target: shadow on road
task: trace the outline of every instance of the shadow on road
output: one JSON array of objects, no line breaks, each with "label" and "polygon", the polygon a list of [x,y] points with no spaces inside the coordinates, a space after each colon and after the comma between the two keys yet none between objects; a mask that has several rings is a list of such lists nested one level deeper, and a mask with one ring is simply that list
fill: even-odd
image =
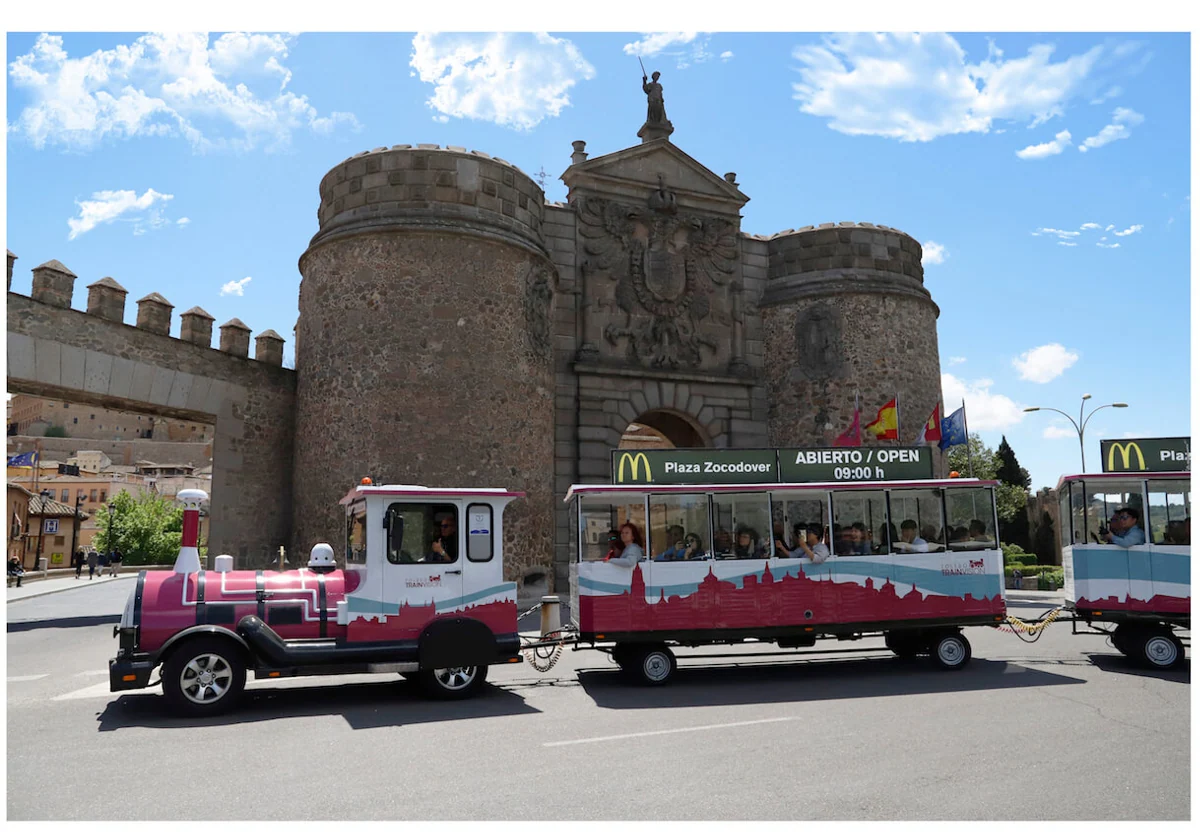
[{"label": "shadow on road", "polygon": [[120,614],[113,615],[81,616],[24,621],[7,622],[7,632],[11,633],[50,628],[70,628],[96,626],[105,624],[116,625],[120,619]]},{"label": "shadow on road", "polygon": [[399,679],[395,681],[318,686],[264,686],[256,682],[246,689],[241,705],[229,714],[210,718],[182,718],[171,715],[164,697],[156,694],[124,695],[113,700],[97,717],[102,732],[128,728],[201,728],[283,718],[340,715],[355,729],[402,726],[443,721],[538,713],[517,694],[489,685],[476,697],[461,702],[428,700],[413,681]]},{"label": "shadow on road", "polygon": [[655,688],[633,685],[615,669],[579,670],[579,683],[599,707],[619,709],[683,707],[813,701],[1082,684],[1087,681],[997,661],[974,659],[963,671],[940,671],[925,657],[911,663],[890,657],[847,661],[798,661],[774,664],[747,664],[681,667],[670,684]]},{"label": "shadow on road", "polygon": [[1104,671],[1112,673],[1121,673],[1144,677],[1149,677],[1177,683],[1190,683],[1190,659],[1181,668],[1169,670],[1163,670],[1139,664],[1130,658],[1120,654],[1094,654],[1087,654],[1093,665]]}]

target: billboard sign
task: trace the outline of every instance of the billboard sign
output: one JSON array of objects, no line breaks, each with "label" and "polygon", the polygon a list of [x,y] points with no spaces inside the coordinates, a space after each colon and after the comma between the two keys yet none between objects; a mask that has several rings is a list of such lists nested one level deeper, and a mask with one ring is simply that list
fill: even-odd
[{"label": "billboard sign", "polygon": [[671,449],[643,450],[617,449],[612,451],[612,483],[617,484],[736,484],[773,483],[778,480],[775,449],[720,450]]},{"label": "billboard sign", "polygon": [[922,445],[894,447],[840,447],[779,450],[780,481],[786,483],[858,481],[897,481],[935,478],[931,447]]},{"label": "billboard sign", "polygon": [[1105,472],[1137,472],[1190,471],[1190,437],[1174,438],[1148,438],[1101,441],[1101,469]]}]

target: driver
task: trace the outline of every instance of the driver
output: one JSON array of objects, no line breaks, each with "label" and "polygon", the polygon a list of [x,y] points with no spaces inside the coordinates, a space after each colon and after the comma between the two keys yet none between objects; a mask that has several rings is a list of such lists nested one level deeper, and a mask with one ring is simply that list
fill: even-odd
[{"label": "driver", "polygon": [[432,543],[430,553],[427,558],[427,562],[456,562],[458,551],[458,540],[455,517],[454,513],[447,513],[439,524],[439,535]]}]

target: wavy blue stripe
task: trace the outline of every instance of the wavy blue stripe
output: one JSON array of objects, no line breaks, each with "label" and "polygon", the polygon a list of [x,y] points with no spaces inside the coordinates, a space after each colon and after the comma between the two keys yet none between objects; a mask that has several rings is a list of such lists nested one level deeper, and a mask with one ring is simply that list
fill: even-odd
[{"label": "wavy blue stripe", "polygon": [[[510,582],[494,586],[461,597],[437,601],[439,611],[459,607],[468,603],[506,592],[512,593],[514,602],[516,593],[516,583]],[[386,602],[372,599],[347,597],[347,606],[349,611],[359,613],[381,615],[399,615],[402,604]]]},{"label": "wavy blue stripe", "polygon": [[1153,581],[1176,584],[1190,584],[1190,554],[1168,554],[1151,550],[1151,552],[1125,550],[1118,548],[1075,546],[1071,548],[1075,580],[1102,579],[1129,579],[1133,581]]}]

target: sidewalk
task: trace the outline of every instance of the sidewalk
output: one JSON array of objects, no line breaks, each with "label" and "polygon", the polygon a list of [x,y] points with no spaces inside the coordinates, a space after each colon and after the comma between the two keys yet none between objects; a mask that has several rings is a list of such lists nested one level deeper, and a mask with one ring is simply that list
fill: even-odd
[{"label": "sidewalk", "polygon": [[52,594],[130,577],[136,578],[137,570],[132,572],[125,570],[116,578],[98,575],[90,580],[84,575],[77,579],[72,575],[42,578],[40,572],[27,572],[19,588],[14,585],[6,589],[6,604],[44,595]]}]

